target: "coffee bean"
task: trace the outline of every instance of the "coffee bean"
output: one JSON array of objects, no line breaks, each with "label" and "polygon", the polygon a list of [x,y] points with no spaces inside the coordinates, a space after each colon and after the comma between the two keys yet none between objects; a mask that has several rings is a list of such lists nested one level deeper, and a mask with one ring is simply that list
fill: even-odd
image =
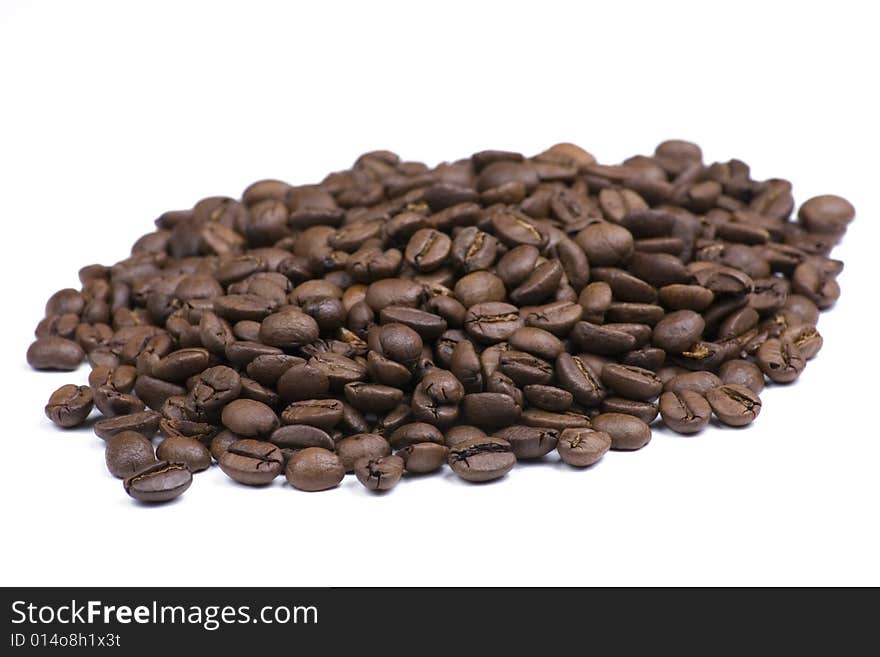
[{"label": "coffee bean", "polygon": [[195,438],[186,436],[171,436],[163,440],[156,449],[156,455],[159,460],[184,464],[194,473],[208,468],[211,464],[211,454],[204,444]]},{"label": "coffee bean", "polygon": [[604,366],[600,375],[603,383],[628,399],[639,401],[650,401],[658,397],[664,386],[652,371],[633,366],[610,363]]},{"label": "coffee bean", "polygon": [[161,417],[159,413],[150,410],[126,415],[121,415],[96,421],[94,429],[96,435],[106,441],[115,435],[123,431],[135,431],[149,437],[155,434],[158,429]]},{"label": "coffee bean", "polygon": [[66,428],[78,426],[84,422],[92,410],[94,403],[94,396],[90,387],[68,384],[60,387],[51,395],[45,409],[46,416],[58,426]]},{"label": "coffee bean", "polygon": [[357,409],[364,411],[381,412],[390,410],[399,404],[403,397],[403,391],[397,388],[379,384],[371,384],[359,382],[347,383],[344,389],[345,397],[350,404]]},{"label": "coffee bean", "polygon": [[286,464],[285,474],[288,482],[297,489],[307,491],[321,491],[335,487],[344,479],[345,471],[342,461],[338,455],[327,449],[319,447],[308,447],[295,453]]},{"label": "coffee bean", "polygon": [[123,431],[110,438],[107,442],[105,449],[105,461],[108,469],[113,476],[123,479],[134,475],[156,462],[152,443],[141,434],[133,431]]},{"label": "coffee bean", "polygon": [[284,311],[271,314],[263,319],[259,328],[259,340],[268,345],[284,348],[292,348],[311,343],[319,337],[319,329],[318,324],[313,317],[303,312]]},{"label": "coffee bean", "polygon": [[406,446],[396,453],[403,459],[405,470],[414,474],[424,474],[436,471],[441,468],[447,457],[448,451],[446,446],[430,442],[424,442]]},{"label": "coffee bean", "polygon": [[639,450],[651,441],[651,431],[647,424],[634,416],[618,413],[603,413],[591,418],[592,428],[598,431],[607,433],[611,438],[611,449],[618,450]]},{"label": "coffee bean", "polygon": [[591,265],[595,267],[603,267],[616,266],[626,262],[633,253],[634,249],[633,235],[624,227],[610,223],[596,223],[580,231],[575,238],[576,243],[584,250]]},{"label": "coffee bean", "polygon": [[336,451],[342,461],[346,473],[354,472],[354,463],[362,458],[371,459],[391,455],[391,446],[383,436],[373,433],[364,433],[345,437],[336,444]]},{"label": "coffee bean", "polygon": [[513,452],[510,443],[503,439],[489,436],[473,438],[459,443],[450,449],[447,460],[453,472],[466,481],[473,482],[484,482],[494,480],[502,477],[510,471],[516,463],[516,457]]},{"label": "coffee bean", "polygon": [[396,485],[402,476],[404,468],[404,460],[399,456],[394,455],[371,458],[363,457],[354,464],[354,472],[359,481],[369,490],[380,492],[388,491]]},{"label": "coffee bean", "polygon": [[552,412],[534,408],[529,408],[523,411],[519,420],[523,424],[532,427],[537,427],[553,429],[561,431],[568,428],[590,427],[590,418],[582,412],[578,412],[573,409],[562,413]]},{"label": "coffee bean", "polygon": [[675,375],[664,383],[663,391],[680,392],[687,390],[693,391],[704,395],[710,390],[723,384],[718,376],[710,372],[701,371],[699,372],[686,372]]},{"label": "coffee bean", "polygon": [[585,467],[595,464],[612,447],[612,438],[608,433],[588,428],[565,429],[560,435],[557,450],[561,458],[566,464],[577,467]]},{"label": "coffee bean", "polygon": [[545,410],[555,412],[563,412],[569,409],[573,402],[573,395],[566,390],[554,386],[533,384],[523,386],[523,395],[530,405]]},{"label": "coffee bean", "polygon": [[146,408],[144,402],[134,395],[118,392],[111,386],[104,385],[96,388],[93,394],[94,404],[104,416],[110,417],[117,415],[125,415],[142,411]]},{"label": "coffee bean", "polygon": [[[284,424],[304,424],[317,427],[326,431],[330,431],[342,420],[343,412],[343,406],[341,401],[333,399],[310,399],[291,403],[282,413],[281,419]],[[263,417],[268,423],[269,415],[264,413]],[[272,426],[270,431],[276,427]]]},{"label": "coffee bean", "polygon": [[541,458],[556,448],[560,433],[557,429],[522,425],[514,425],[495,431],[494,436],[508,442],[516,458],[525,460]]},{"label": "coffee bean", "polygon": [[744,386],[750,389],[757,394],[761,392],[765,385],[764,375],[759,367],[751,361],[738,359],[733,359],[722,364],[719,370],[719,374],[720,382],[716,385],[727,384],[736,384]]},{"label": "coffee bean", "polygon": [[655,346],[663,349],[669,353],[682,353],[699,341],[705,327],[705,322],[702,316],[691,310],[679,310],[668,314],[655,325],[652,335],[652,342]]},{"label": "coffee bean", "polygon": [[474,305],[469,308],[465,319],[465,329],[470,336],[479,342],[486,344],[494,344],[508,339],[515,331],[523,326],[523,321],[516,307],[506,303],[488,302]]},{"label": "coffee bean", "polygon": [[473,393],[465,395],[462,401],[463,417],[467,423],[489,431],[514,423],[520,415],[522,410],[511,396],[501,393],[487,392],[483,393]]},{"label": "coffee bean", "polygon": [[222,423],[228,429],[242,436],[248,437],[267,436],[279,426],[279,421],[274,411],[267,405],[261,402],[249,399],[237,399],[224,406],[221,417]]},{"label": "coffee bean", "polygon": [[246,438],[231,444],[222,455],[219,461],[220,468],[231,478],[243,484],[256,486],[269,484],[280,474],[283,464],[283,458],[279,448],[265,441]]},{"label": "coffee bean", "polygon": [[163,462],[157,462],[124,480],[124,488],[127,494],[141,502],[154,503],[166,502],[178,497],[189,488],[192,482],[192,474],[184,464]]},{"label": "coffee bean", "polygon": [[583,358],[564,353],[557,359],[555,367],[556,375],[562,388],[571,393],[576,402],[589,406],[594,406],[600,403],[607,393],[602,383],[599,375]]},{"label": "coffee bean", "polygon": [[709,390],[706,394],[707,400],[718,419],[725,424],[736,427],[745,426],[755,420],[761,411],[761,401],[757,394],[750,389],[738,384],[725,384]]},{"label": "coffee bean", "polygon": [[71,371],[76,369],[82,362],[85,355],[81,347],[75,341],[53,335],[40,337],[27,350],[27,361],[32,368],[42,370],[56,370]]},{"label": "coffee bean", "polygon": [[757,352],[756,361],[759,367],[768,378],[775,383],[789,383],[795,380],[806,366],[806,362],[799,349],[792,340],[773,338],[763,343]]},{"label": "coffee bean", "polygon": [[835,195],[824,195],[814,197],[808,200],[799,208],[798,219],[807,230],[818,233],[837,234],[843,232],[855,216],[855,209],[847,200]]},{"label": "coffee bean", "polygon": [[228,430],[223,430],[217,434],[211,441],[209,449],[214,460],[218,462],[229,446],[243,438]]},{"label": "coffee bean", "polygon": [[606,397],[601,404],[601,409],[603,413],[619,413],[633,416],[650,425],[656,418],[659,412],[658,406],[656,403],[633,400],[622,397]]},{"label": "coffee bean", "polygon": [[700,393],[688,390],[678,392],[665,392],[661,395],[659,403],[660,413],[665,424],[674,431],[684,434],[690,434],[698,432],[706,426],[711,418],[712,409],[707,401]]}]

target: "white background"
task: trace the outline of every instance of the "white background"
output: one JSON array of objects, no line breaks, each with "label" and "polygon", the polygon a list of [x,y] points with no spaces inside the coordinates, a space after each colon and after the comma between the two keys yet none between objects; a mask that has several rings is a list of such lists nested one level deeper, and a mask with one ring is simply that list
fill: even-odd
[{"label": "white background", "polygon": [[[860,3],[540,3],[362,3],[3,2],[0,6],[0,190],[2,194],[2,409],[0,582],[5,585],[200,585],[880,584],[878,514],[877,356],[878,130],[876,23]],[[841,302],[820,322],[826,345],[795,386],[767,390],[761,417],[749,430],[713,429],[691,438],[655,431],[653,443],[638,453],[613,453],[587,472],[551,464],[519,467],[497,485],[467,486],[449,474],[404,482],[389,495],[373,497],[352,477],[331,493],[301,494],[279,481],[268,490],[234,485],[217,469],[201,474],[177,504],[145,509],[134,504],[104,468],[101,442],[88,429],[63,432],[52,427],[41,411],[51,390],[65,382],[85,382],[87,372],[42,375],[29,370],[23,357],[46,298],[57,288],[76,285],[80,265],[119,260],[162,210],[186,207],[210,193],[236,195],[250,182],[266,176],[307,183],[350,164],[362,150],[385,147],[432,164],[493,146],[535,153],[560,140],[577,142],[608,163],[645,151],[669,136],[701,142],[708,161],[743,157],[758,177],[789,177],[799,200],[827,191],[850,197],[859,216],[836,255],[846,261]]]}]

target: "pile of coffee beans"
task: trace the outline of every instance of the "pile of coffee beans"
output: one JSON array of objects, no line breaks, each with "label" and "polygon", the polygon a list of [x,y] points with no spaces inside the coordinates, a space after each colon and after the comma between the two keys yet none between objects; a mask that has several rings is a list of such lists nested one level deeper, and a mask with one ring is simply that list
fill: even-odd
[{"label": "pile of coffee beans", "polygon": [[364,153],[349,170],[331,173],[320,184],[296,186],[266,179],[245,188],[241,199],[215,196],[157,218],[155,230],[136,240],[130,256],[111,266],[89,265],[80,270],[81,289],[62,289],[51,296],[26,359],[36,369],[76,370],[84,359],[92,366],[87,385],[65,384],[50,396],[45,415],[62,428],[85,423],[95,405],[103,416],[93,429],[106,443],[106,466],[131,496],[146,503],[173,500],[190,486],[193,474],[217,464],[225,474],[244,485],[267,485],[283,473],[292,487],[306,491],[329,490],[351,472],[370,490],[387,491],[405,476],[449,469],[467,482],[500,479],[520,460],[540,459],[552,452],[572,467],[590,467],[609,450],[637,450],[647,445],[657,416],[673,431],[693,435],[713,421],[739,428],[758,418],[764,385],[794,382],[823,345],[817,318],[838,299],[841,262],[828,256],[855,215],[851,203],[833,194],[810,198],[795,212],[791,183],[783,179],[755,180],[742,160],[704,164],[699,146],[674,139],[616,165],[603,165],[578,146],[560,143],[529,159],[516,152],[486,151],[432,168],[385,151]]}]

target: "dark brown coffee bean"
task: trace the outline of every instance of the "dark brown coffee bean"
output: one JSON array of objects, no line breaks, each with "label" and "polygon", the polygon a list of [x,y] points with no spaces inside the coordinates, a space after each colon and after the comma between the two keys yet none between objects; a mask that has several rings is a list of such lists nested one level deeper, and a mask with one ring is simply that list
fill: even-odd
[{"label": "dark brown coffee bean", "polygon": [[94,404],[104,416],[109,417],[116,415],[125,415],[142,411],[146,408],[144,402],[134,395],[118,392],[111,386],[104,385],[95,389],[94,394]]},{"label": "dark brown coffee bean", "polygon": [[569,465],[577,467],[585,467],[595,464],[612,446],[612,437],[607,433],[589,428],[564,429],[559,438],[557,450],[563,462]]},{"label": "dark brown coffee bean", "polygon": [[127,494],[141,502],[153,503],[166,502],[178,497],[189,488],[192,481],[192,474],[184,464],[161,462],[157,462],[124,480],[124,487]]},{"label": "dark brown coffee bean", "polygon": [[403,460],[406,471],[414,474],[426,474],[440,469],[445,462],[448,454],[448,450],[446,446],[430,442],[422,442],[405,447],[398,451],[397,453]]},{"label": "dark brown coffee bean", "polygon": [[521,425],[514,425],[495,431],[494,436],[508,442],[516,458],[526,460],[541,458],[555,449],[559,438],[559,431],[552,428],[536,427]]},{"label": "dark brown coffee bean", "polygon": [[575,236],[575,241],[585,253],[590,264],[594,267],[613,267],[627,262],[633,253],[634,249],[633,235],[624,227],[610,223],[595,223],[585,228]]},{"label": "dark brown coffee bean", "polygon": [[[316,353],[307,363],[325,377],[330,388],[334,390],[341,390],[346,384],[367,379],[367,369],[365,365],[358,361],[336,353]],[[324,387],[318,385],[324,381],[321,379],[312,385],[315,387]],[[288,371],[282,378],[294,376]],[[279,380],[278,386],[280,391],[282,384],[282,380]]]},{"label": "dark brown coffee bean", "polygon": [[450,449],[447,461],[454,472],[465,481],[474,482],[482,482],[494,480],[502,477],[513,468],[516,463],[516,458],[509,443],[503,439],[490,436],[470,439],[460,443]]},{"label": "dark brown coffee bean", "polygon": [[651,343],[669,353],[682,353],[699,341],[705,327],[705,322],[702,316],[692,310],[680,310],[668,314],[654,326]]},{"label": "dark brown coffee bean", "polygon": [[384,385],[355,382],[346,384],[344,388],[344,393],[347,400],[353,407],[361,411],[379,413],[390,410],[399,404],[403,397],[403,390]]},{"label": "dark brown coffee bean", "polygon": [[211,454],[204,444],[195,438],[187,436],[172,436],[164,439],[157,448],[156,455],[159,460],[184,464],[194,473],[208,468],[211,464]]},{"label": "dark brown coffee bean", "polygon": [[45,414],[52,422],[61,427],[68,428],[78,426],[84,422],[92,410],[94,403],[94,396],[91,388],[84,386],[78,386],[74,384],[68,384],[60,387],[51,395],[45,409]]},{"label": "dark brown coffee bean", "polygon": [[682,310],[688,310],[700,312],[709,307],[714,299],[714,293],[707,288],[698,285],[678,284],[672,284],[661,287],[658,291],[659,302],[670,311]]},{"label": "dark brown coffee bean", "polygon": [[807,365],[797,346],[790,339],[771,338],[764,342],[758,350],[756,357],[756,362],[766,376],[775,383],[789,383],[795,380]]},{"label": "dark brown coffee bean", "polygon": [[722,381],[714,373],[705,371],[699,371],[697,372],[686,372],[675,375],[664,383],[663,391],[680,392],[688,390],[697,392],[705,396],[708,391],[723,384]]},{"label": "dark brown coffee bean", "polygon": [[690,390],[679,392],[665,392],[661,395],[659,403],[660,413],[664,422],[669,428],[678,433],[687,434],[697,433],[705,427],[711,418],[712,410],[709,404],[701,394]]},{"label": "dark brown coffee bean", "polygon": [[725,424],[736,427],[745,426],[755,420],[761,411],[761,401],[757,394],[750,389],[737,384],[725,384],[709,390],[706,394],[707,400],[718,419]]},{"label": "dark brown coffee bean", "polygon": [[645,422],[631,415],[616,413],[602,413],[592,418],[592,429],[607,433],[611,438],[611,449],[618,450],[637,450],[647,445],[651,438],[651,430]]},{"label": "dark brown coffee bean", "polygon": [[263,319],[259,329],[259,340],[268,345],[284,348],[292,348],[311,343],[319,337],[319,329],[318,324],[312,316],[303,312],[285,311],[272,314]]},{"label": "dark brown coffee bean", "polygon": [[354,466],[354,472],[359,481],[367,488],[372,491],[382,492],[390,490],[398,483],[403,474],[404,468],[404,462],[401,457],[393,455],[371,458],[365,457],[358,460]]},{"label": "dark brown coffee bean", "polygon": [[847,226],[853,219],[855,215],[855,210],[851,203],[841,197],[833,195],[824,195],[811,198],[800,207],[798,213],[798,219],[805,228],[812,232],[830,234],[838,234],[844,232]]},{"label": "dark brown coffee bean", "polygon": [[601,372],[601,379],[604,384],[614,390],[619,394],[629,399],[641,401],[650,401],[658,396],[662,390],[663,385],[653,372],[637,367],[610,363],[605,365]]},{"label": "dark brown coffee bean", "polygon": [[334,399],[309,399],[291,403],[282,413],[281,419],[284,424],[305,424],[317,427],[326,431],[330,431],[342,420],[343,412],[343,406],[341,401]]},{"label": "dark brown coffee bean", "polygon": [[535,246],[527,245],[521,245],[510,250],[500,258],[496,267],[496,272],[506,286],[513,288],[525,281],[538,264],[540,252]]},{"label": "dark brown coffee bean", "polygon": [[628,332],[594,324],[584,321],[580,321],[573,328],[570,335],[573,342],[580,348],[589,353],[603,355],[609,355],[620,354],[631,350],[636,347],[636,338]]},{"label": "dark brown coffee bean", "polygon": [[422,299],[424,292],[423,286],[415,281],[398,278],[391,278],[376,281],[368,287],[365,298],[366,303],[376,312],[388,306],[394,306],[417,307]]},{"label": "dark brown coffee bean", "polygon": [[473,393],[465,395],[462,401],[462,410],[464,419],[467,423],[485,430],[490,431],[515,423],[519,417],[522,410],[511,396],[501,393],[485,392],[487,393]]},{"label": "dark brown coffee bean", "polygon": [[537,306],[523,308],[524,325],[545,330],[557,336],[566,336],[581,318],[583,314],[583,310],[581,306],[571,301],[559,301]]},{"label": "dark brown coffee bean", "polygon": [[54,335],[41,337],[31,344],[27,352],[27,361],[32,368],[40,370],[56,370],[71,371],[77,369],[84,359],[85,355],[81,347],[74,341]]},{"label": "dark brown coffee bean", "polygon": [[106,441],[115,435],[123,431],[135,431],[149,438],[157,432],[161,417],[160,413],[149,410],[127,415],[122,415],[97,421],[93,427],[96,435]]},{"label": "dark brown coffee bean", "polygon": [[647,424],[651,424],[656,418],[659,412],[657,404],[649,402],[639,401],[629,399],[621,397],[607,397],[602,400],[601,407],[602,413],[620,413],[636,417]]},{"label": "dark brown coffee bean", "polygon": [[219,463],[221,470],[231,478],[242,484],[258,486],[269,484],[280,474],[283,466],[283,457],[279,448],[270,443],[260,440],[245,438],[230,445],[220,458]]},{"label": "dark brown coffee bean", "polygon": [[235,399],[224,407],[221,416],[223,425],[228,429],[239,435],[247,437],[268,437],[279,425],[279,420],[272,408],[264,403],[250,399]]},{"label": "dark brown coffee bean", "polygon": [[552,412],[534,408],[529,408],[522,412],[520,423],[533,427],[539,427],[556,429],[561,431],[567,428],[590,427],[590,418],[582,412],[575,411],[574,409],[561,413]]},{"label": "dark brown coffee bean", "polygon": [[568,391],[561,388],[547,385],[533,384],[523,386],[523,392],[525,399],[529,405],[548,411],[555,412],[563,412],[569,409],[573,402],[573,395]]},{"label": "dark brown coffee bean", "polygon": [[574,400],[587,406],[596,406],[607,394],[598,374],[583,358],[564,353],[558,357],[555,366],[556,375],[561,387],[573,395]]},{"label": "dark brown coffee bean", "polygon": [[512,380],[519,387],[536,384],[548,384],[552,379],[554,375],[553,367],[547,362],[526,352],[509,350],[500,354],[498,369]]},{"label": "dark brown coffee bean", "polygon": [[124,431],[110,438],[107,442],[105,450],[105,461],[108,469],[113,476],[123,479],[130,477],[156,462],[155,456],[152,444],[149,440],[139,433],[131,431]]},{"label": "dark brown coffee bean", "polygon": [[350,436],[342,439],[336,443],[336,451],[343,463],[344,468],[347,473],[354,472],[354,463],[362,458],[371,459],[391,455],[391,446],[383,436],[373,433],[365,433]]},{"label": "dark brown coffee bean", "polygon": [[421,272],[427,272],[434,271],[445,263],[451,249],[452,241],[448,235],[432,228],[423,228],[414,233],[407,244],[405,255],[406,262],[412,267]]},{"label": "dark brown coffee bean", "polygon": [[506,303],[488,302],[471,306],[468,310],[465,322],[465,329],[470,336],[481,343],[492,344],[506,340],[518,329],[523,326],[523,321],[516,307]]},{"label": "dark brown coffee bean", "polygon": [[329,450],[318,447],[308,447],[296,452],[287,462],[285,473],[287,481],[295,488],[306,491],[324,491],[335,487],[344,479],[345,471],[342,461],[338,455]]}]

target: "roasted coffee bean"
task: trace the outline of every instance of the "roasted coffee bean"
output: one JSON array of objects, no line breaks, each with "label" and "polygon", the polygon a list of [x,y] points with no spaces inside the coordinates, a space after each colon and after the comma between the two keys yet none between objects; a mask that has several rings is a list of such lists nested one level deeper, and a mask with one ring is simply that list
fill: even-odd
[{"label": "roasted coffee bean", "polygon": [[184,464],[194,473],[208,468],[211,464],[211,454],[204,444],[195,438],[187,436],[171,436],[164,439],[156,449],[156,455],[159,460]]},{"label": "roasted coffee bean", "polygon": [[94,396],[90,387],[68,384],[60,387],[51,395],[45,409],[45,414],[52,422],[61,427],[68,428],[77,426],[83,423],[89,415],[94,405]]},{"label": "roasted coffee bean", "polygon": [[42,370],[56,370],[71,371],[76,369],[82,362],[85,356],[82,348],[75,341],[54,335],[37,338],[27,350],[27,361],[32,368]]},{"label": "roasted coffee bean", "polygon": [[557,445],[560,433],[557,429],[522,425],[513,425],[496,431],[493,435],[509,443],[513,452],[517,459],[527,460],[541,458],[555,449]]},{"label": "roasted coffee bean", "polygon": [[699,341],[705,327],[705,322],[702,316],[691,310],[679,310],[668,314],[655,325],[652,334],[652,341],[653,345],[660,348],[669,353],[681,353],[687,350]]},{"label": "roasted coffee bean", "polygon": [[660,396],[659,407],[661,416],[665,424],[674,431],[684,434],[690,434],[698,432],[706,426],[711,418],[712,410],[706,398],[698,392],[685,390],[680,392],[665,392]]},{"label": "roasted coffee bean", "polygon": [[346,437],[336,443],[336,451],[342,461],[346,473],[354,472],[354,463],[362,458],[371,459],[391,455],[391,446],[383,436],[373,433],[364,433]]},{"label": "roasted coffee bean", "polygon": [[388,439],[389,444],[395,449],[400,449],[409,445],[427,442],[442,444],[444,440],[444,436],[438,428],[430,424],[422,422],[416,422],[414,423],[404,424],[393,431]]},{"label": "roasted coffee bean", "polygon": [[523,326],[523,320],[520,315],[518,308],[509,304],[493,302],[475,304],[469,308],[465,320],[465,329],[471,337],[481,343],[488,344],[494,344],[508,339],[515,331]]},{"label": "roasted coffee bean", "polygon": [[620,397],[606,397],[601,404],[601,409],[603,413],[620,413],[635,416],[647,424],[651,424],[656,418],[659,412],[657,404],[650,402],[638,401]]},{"label": "roasted coffee bean", "polygon": [[449,450],[447,461],[454,473],[466,481],[473,482],[484,482],[494,480],[502,477],[510,471],[516,463],[516,457],[509,442],[500,438],[489,436],[469,439],[459,443]]},{"label": "roasted coffee bean", "polygon": [[93,394],[94,404],[104,416],[109,417],[117,415],[125,415],[139,412],[144,410],[145,406],[144,402],[134,395],[118,392],[111,386],[104,385],[95,389]]},{"label": "roasted coffee bean", "polygon": [[629,351],[636,347],[637,341],[635,337],[628,332],[603,325],[601,326],[584,321],[580,321],[573,328],[570,335],[571,340],[580,348],[588,353],[600,355],[615,355]]},{"label": "roasted coffee bean", "polygon": [[613,267],[627,262],[634,252],[634,246],[633,235],[624,227],[610,223],[595,223],[585,228],[576,235],[575,241],[585,252],[590,264],[595,267]]},{"label": "roasted coffee bean", "polygon": [[604,366],[600,375],[602,382],[622,396],[637,401],[650,401],[656,398],[662,392],[663,384],[652,371],[632,366],[609,363]]},{"label": "roasted coffee bean", "polygon": [[594,406],[600,403],[607,393],[600,377],[601,369],[598,373],[581,357],[564,353],[559,356],[556,362],[555,369],[557,378],[561,386],[573,395],[574,400],[586,406]]},{"label": "roasted coffee bean", "polygon": [[855,216],[855,209],[847,200],[835,195],[823,195],[814,197],[808,200],[799,208],[798,219],[807,230],[818,233],[837,234],[844,232],[847,226]]},{"label": "roasted coffee bean", "polygon": [[344,393],[347,400],[354,408],[366,412],[380,413],[390,410],[399,404],[403,397],[403,390],[386,385],[355,382],[346,384],[344,388]]},{"label": "roasted coffee bean", "polygon": [[563,412],[569,409],[573,402],[573,395],[568,391],[554,386],[535,384],[523,386],[523,396],[530,406],[553,412]]},{"label": "roasted coffee bean", "polygon": [[242,484],[259,486],[271,483],[281,472],[283,465],[283,457],[279,448],[270,443],[260,440],[245,438],[230,445],[222,455],[219,461],[220,468],[231,478]]},{"label": "roasted coffee bean", "polygon": [[766,376],[775,383],[789,383],[795,380],[806,366],[806,362],[799,349],[793,341],[789,339],[772,338],[764,342],[758,350],[755,361]]},{"label": "roasted coffee bean", "polygon": [[107,442],[105,449],[105,460],[107,468],[113,476],[123,479],[134,475],[156,462],[156,458],[152,443],[141,434],[133,431],[123,431],[110,438]]},{"label": "roasted coffee bean", "polygon": [[676,375],[666,381],[663,387],[663,391],[680,392],[687,390],[695,391],[705,396],[708,391],[722,384],[718,376],[711,372],[703,371],[696,372],[683,372]]},{"label": "roasted coffee bean", "polygon": [[757,394],[761,392],[765,385],[764,375],[759,367],[751,361],[739,359],[732,359],[722,364],[719,370],[719,374],[720,382],[716,385],[727,384],[736,384],[744,386],[750,389]]},{"label": "roasted coffee bean", "polygon": [[446,446],[430,442],[423,442],[404,447],[395,454],[403,459],[405,471],[415,474],[424,474],[436,471],[441,468],[447,457],[448,451]]},{"label": "roasted coffee bean", "polygon": [[607,433],[611,438],[611,449],[618,450],[637,450],[647,445],[651,438],[651,431],[649,426],[641,420],[631,415],[618,413],[603,413],[591,418],[592,429]]},{"label": "roasted coffee bean", "polygon": [[511,396],[501,393],[487,392],[483,393],[473,393],[465,395],[462,401],[463,418],[467,423],[485,430],[490,431],[515,423],[522,411],[521,407],[517,405]]},{"label": "roasted coffee bean", "polygon": [[223,430],[214,436],[214,437],[211,441],[209,449],[214,460],[218,462],[230,445],[242,439],[242,437],[228,430]]},{"label": "roasted coffee bean", "polygon": [[[281,419],[284,424],[304,424],[317,427],[326,431],[330,431],[342,420],[343,412],[343,405],[341,401],[334,399],[309,399],[291,403],[282,413]],[[268,422],[269,416],[264,412],[264,419]],[[271,426],[270,431],[275,428]]]},{"label": "roasted coffee bean", "polygon": [[510,350],[500,354],[498,369],[512,380],[519,387],[536,384],[548,384],[552,379],[554,375],[553,367],[547,362],[528,353]]},{"label": "roasted coffee bean", "polygon": [[298,347],[312,342],[319,337],[319,329],[318,324],[312,316],[303,312],[289,311],[272,313],[263,319],[259,328],[259,340],[268,345],[284,348]]},{"label": "roasted coffee bean", "polygon": [[797,347],[798,351],[805,360],[809,360],[815,357],[823,344],[823,338],[814,325],[798,324],[790,326],[783,331],[781,338],[783,342],[787,341],[793,344]]},{"label": "roasted coffee bean", "polygon": [[398,483],[403,474],[404,468],[404,461],[400,456],[392,455],[372,458],[365,457],[358,460],[354,465],[354,472],[358,480],[367,488],[372,491],[382,492],[390,490]]},{"label": "roasted coffee bean", "polygon": [[590,427],[590,418],[582,412],[578,412],[573,409],[562,413],[552,412],[534,408],[529,408],[522,412],[519,422],[528,426],[556,429],[560,431],[570,428]]},{"label": "roasted coffee bean", "polygon": [[745,426],[755,420],[761,411],[761,401],[757,394],[747,387],[737,384],[725,384],[709,390],[706,394],[706,398],[716,416],[722,423],[736,427]]},{"label": "roasted coffee bean", "polygon": [[288,461],[285,470],[285,475],[288,482],[295,488],[306,491],[321,491],[336,487],[343,480],[345,473],[343,463],[339,456],[330,450],[319,447],[307,447],[296,452]]},{"label": "roasted coffee bean", "polygon": [[612,438],[608,433],[590,428],[575,428],[563,430],[559,438],[557,450],[563,462],[569,465],[577,467],[585,467],[595,464],[612,447]]},{"label": "roasted coffee bean", "polygon": [[666,308],[672,311],[681,310],[689,310],[699,312],[703,311],[711,305],[714,299],[714,293],[709,289],[698,285],[682,284],[671,284],[658,289],[658,301]]},{"label": "roasted coffee bean", "polygon": [[557,336],[565,336],[580,320],[584,312],[581,306],[571,301],[558,301],[538,306],[523,308],[524,322],[526,326],[545,330]]},{"label": "roasted coffee bean", "polygon": [[261,402],[250,399],[235,399],[223,408],[221,419],[224,426],[239,435],[246,437],[268,437],[279,425],[279,420],[272,408]]},{"label": "roasted coffee bean", "polygon": [[178,463],[157,462],[124,480],[124,488],[127,494],[141,502],[154,503],[166,502],[178,497],[189,488],[192,482],[192,474],[186,465]]},{"label": "roasted coffee bean", "polygon": [[96,435],[106,441],[115,435],[123,431],[135,431],[149,438],[155,434],[158,429],[161,415],[155,411],[149,410],[127,415],[121,415],[96,421],[94,429]]},{"label": "roasted coffee bean", "polygon": [[391,323],[371,328],[368,334],[368,343],[371,349],[385,357],[409,367],[413,366],[421,355],[423,344],[421,336],[409,326],[399,323]]}]

